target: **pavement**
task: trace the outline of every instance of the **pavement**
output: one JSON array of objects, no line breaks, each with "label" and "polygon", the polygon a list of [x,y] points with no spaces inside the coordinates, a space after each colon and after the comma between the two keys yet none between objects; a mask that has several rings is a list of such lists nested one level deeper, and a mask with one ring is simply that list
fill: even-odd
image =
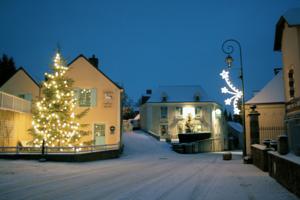
[{"label": "pavement", "polygon": [[251,200],[292,200],[298,198],[283,187],[268,175],[252,165],[243,164],[241,157],[238,153],[233,155],[233,159],[229,161],[222,161],[222,153],[178,154],[172,151],[167,143],[158,141],[150,136],[140,131],[124,133],[125,149],[123,155],[118,159],[105,160],[81,163],[70,163],[48,162],[41,163],[37,161],[15,160],[0,160],[0,199],[22,199],[39,200],[51,199],[60,200],[75,199],[144,200],[161,199],[180,200],[199,199],[204,200],[233,199],[240,200],[244,199]]}]

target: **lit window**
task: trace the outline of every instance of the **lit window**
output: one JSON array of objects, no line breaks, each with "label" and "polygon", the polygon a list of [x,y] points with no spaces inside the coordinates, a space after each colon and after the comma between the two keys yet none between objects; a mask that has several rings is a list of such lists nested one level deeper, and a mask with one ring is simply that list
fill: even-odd
[{"label": "lit window", "polygon": [[76,100],[78,106],[81,107],[95,107],[97,102],[97,95],[96,88],[89,89],[85,89],[75,88],[74,91],[74,97]]},{"label": "lit window", "polygon": [[161,107],[161,118],[163,119],[167,119],[168,113],[168,107],[164,106],[165,107]]},{"label": "lit window", "polygon": [[82,107],[87,107],[91,106],[91,90],[89,89],[80,89],[79,94],[79,106]]}]

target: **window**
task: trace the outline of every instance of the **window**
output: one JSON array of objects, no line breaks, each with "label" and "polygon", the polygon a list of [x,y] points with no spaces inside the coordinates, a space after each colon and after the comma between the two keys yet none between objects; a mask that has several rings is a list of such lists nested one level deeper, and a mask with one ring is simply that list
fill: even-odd
[{"label": "window", "polygon": [[96,89],[75,89],[75,97],[77,100],[78,106],[81,107],[92,107],[96,106]]},{"label": "window", "polygon": [[166,136],[168,133],[168,125],[160,125],[160,132],[161,136]]},{"label": "window", "polygon": [[294,98],[294,92],[295,94],[294,85],[294,70],[292,69],[288,71],[290,72],[288,74],[289,86],[289,90],[290,98]]},{"label": "window", "polygon": [[198,106],[198,107],[195,108],[195,116],[197,117],[201,117],[202,112],[202,108]]},{"label": "window", "polygon": [[26,94],[19,94],[18,97],[25,99],[25,100],[32,101],[32,94],[28,93]]},{"label": "window", "polygon": [[183,111],[182,107],[176,107],[175,116],[178,117],[182,117],[183,113]]},{"label": "window", "polygon": [[168,115],[168,107],[164,106],[165,107],[161,107],[161,119],[167,119]]},{"label": "window", "polygon": [[89,107],[91,104],[91,90],[89,89],[82,89],[81,91],[80,89],[79,100],[79,106],[82,107]]}]

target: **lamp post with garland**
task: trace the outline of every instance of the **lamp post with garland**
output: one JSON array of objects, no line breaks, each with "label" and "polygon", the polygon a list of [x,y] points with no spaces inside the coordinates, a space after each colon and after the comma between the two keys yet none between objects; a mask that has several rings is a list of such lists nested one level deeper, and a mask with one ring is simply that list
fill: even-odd
[{"label": "lamp post with garland", "polygon": [[239,99],[242,99],[242,113],[243,133],[243,157],[247,156],[246,155],[246,137],[245,116],[245,98],[244,79],[243,68],[242,49],[240,44],[237,40],[233,39],[228,39],[223,42],[222,46],[222,50],[227,56],[225,60],[227,64],[228,69],[232,68],[233,59],[231,55],[234,51],[234,47],[233,44],[234,44],[238,47],[239,51],[240,69],[240,74],[239,78],[241,79],[242,85],[242,91],[240,91],[232,85],[230,81],[229,80],[229,71],[223,70],[224,71],[220,74],[222,77],[226,82],[229,88],[229,90],[225,87],[222,88],[222,93],[228,93],[233,95],[232,97],[225,100],[225,104],[229,105],[232,103],[234,107],[234,113],[236,114],[240,114],[240,110],[238,109],[237,104]]}]

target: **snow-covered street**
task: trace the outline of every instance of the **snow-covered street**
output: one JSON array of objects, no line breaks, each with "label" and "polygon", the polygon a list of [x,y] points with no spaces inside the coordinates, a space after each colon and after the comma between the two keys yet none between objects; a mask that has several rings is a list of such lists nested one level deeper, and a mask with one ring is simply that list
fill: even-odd
[{"label": "snow-covered street", "polygon": [[153,199],[177,199],[181,200],[190,199],[242,199],[285,200],[297,198],[265,173],[254,166],[242,164],[241,155],[234,155],[232,161],[222,161],[222,154],[212,153],[194,154],[190,155],[178,154],[172,151],[167,143],[158,141],[142,132],[124,133],[125,149],[123,155],[118,159],[81,163],[65,163],[28,161],[18,160],[14,161],[0,160],[0,199],[106,199],[138,199],[142,200]]}]

